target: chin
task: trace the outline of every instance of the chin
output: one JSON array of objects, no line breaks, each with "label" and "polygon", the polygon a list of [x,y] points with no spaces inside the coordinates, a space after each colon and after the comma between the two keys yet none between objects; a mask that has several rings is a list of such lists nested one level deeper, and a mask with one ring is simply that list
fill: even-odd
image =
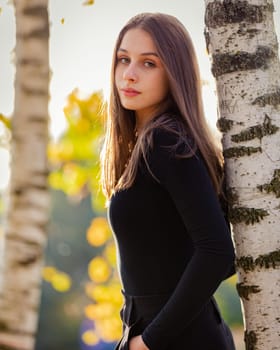
[{"label": "chin", "polygon": [[135,108],[135,105],[131,103],[122,103],[123,108],[127,109],[128,110],[132,110],[134,111],[138,108]]}]

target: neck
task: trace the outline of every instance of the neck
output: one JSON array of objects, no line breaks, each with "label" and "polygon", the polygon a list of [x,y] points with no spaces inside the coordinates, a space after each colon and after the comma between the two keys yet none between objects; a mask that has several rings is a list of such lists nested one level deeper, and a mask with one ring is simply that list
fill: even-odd
[{"label": "neck", "polygon": [[135,129],[136,133],[138,133],[138,135],[141,131],[149,121],[153,119],[153,116],[151,115],[147,116],[136,114],[136,118]]}]

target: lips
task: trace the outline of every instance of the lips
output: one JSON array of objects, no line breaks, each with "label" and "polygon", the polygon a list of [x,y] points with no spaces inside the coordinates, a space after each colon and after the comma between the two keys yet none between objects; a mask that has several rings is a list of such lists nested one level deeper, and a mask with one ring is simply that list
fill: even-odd
[{"label": "lips", "polygon": [[123,88],[122,90],[121,88],[121,92],[124,93],[122,94],[128,97],[131,97],[136,96],[140,94],[140,92],[132,88]]}]

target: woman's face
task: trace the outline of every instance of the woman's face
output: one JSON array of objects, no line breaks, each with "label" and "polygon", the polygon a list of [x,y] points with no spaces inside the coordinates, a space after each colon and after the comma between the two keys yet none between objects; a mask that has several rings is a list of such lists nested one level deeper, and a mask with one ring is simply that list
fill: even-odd
[{"label": "woman's face", "polygon": [[145,31],[139,28],[135,28],[127,31],[122,40],[119,48],[117,52],[117,61],[115,73],[115,82],[121,103],[124,108],[135,111],[137,126],[141,127],[149,120],[154,117],[162,101],[167,97],[168,91],[168,79],[152,39],[150,35]]}]

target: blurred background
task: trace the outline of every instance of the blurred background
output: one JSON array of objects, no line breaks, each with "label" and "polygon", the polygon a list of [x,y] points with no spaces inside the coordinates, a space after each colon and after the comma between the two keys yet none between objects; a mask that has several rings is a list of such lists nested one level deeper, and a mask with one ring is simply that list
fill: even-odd
[{"label": "blurred background", "polygon": [[[206,52],[204,37],[204,1],[188,2],[181,0],[145,0],[132,2],[127,0],[112,1],[108,0],[49,0],[49,10],[51,27],[50,40],[50,62],[52,73],[50,92],[50,129],[51,137],[48,152],[51,167],[50,182],[52,202],[50,217],[48,245],[46,249],[46,263],[43,272],[43,289],[36,350],[78,350],[111,350],[121,335],[121,325],[119,316],[122,300],[116,267],[116,259],[114,242],[106,218],[105,203],[98,185],[99,173],[99,154],[103,136],[111,57],[115,39],[120,29],[130,17],[140,12],[155,11],[169,13],[179,18],[189,30],[195,44],[203,82],[203,93],[206,115],[210,125],[219,137],[215,124],[217,120],[215,86],[211,73],[209,58]],[[9,1],[0,0],[0,113],[8,118],[12,115],[14,94],[13,87],[14,78],[13,51],[15,44],[15,28],[13,8]],[[237,280],[236,275],[223,282],[215,295],[224,317],[234,333],[237,350],[244,350],[241,307],[235,287]],[[5,209],[9,177],[9,146],[10,134],[8,129],[0,122],[0,235],[3,235],[3,213]],[[275,18],[279,18],[280,2],[275,0]],[[280,32],[280,21],[275,20],[278,37]],[[0,255],[3,248],[0,242]]]}]

